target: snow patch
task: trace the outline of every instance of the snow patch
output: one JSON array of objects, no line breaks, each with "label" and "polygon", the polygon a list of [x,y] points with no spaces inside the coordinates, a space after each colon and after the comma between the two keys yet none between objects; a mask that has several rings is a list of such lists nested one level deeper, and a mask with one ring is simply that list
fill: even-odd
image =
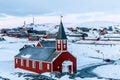
[{"label": "snow patch", "polygon": [[28,54],[26,55],[21,55],[21,57],[26,58],[30,58],[32,56]]},{"label": "snow patch", "polygon": [[120,70],[119,72],[120,68],[120,65],[107,65],[98,67],[92,71],[97,74],[101,77],[112,78],[116,79],[120,79]]}]

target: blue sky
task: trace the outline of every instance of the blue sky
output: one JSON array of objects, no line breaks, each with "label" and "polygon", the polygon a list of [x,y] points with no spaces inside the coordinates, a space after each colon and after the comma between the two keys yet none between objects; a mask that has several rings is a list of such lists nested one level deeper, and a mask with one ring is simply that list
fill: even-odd
[{"label": "blue sky", "polygon": [[0,13],[4,13],[10,15],[20,16],[35,15],[40,15],[50,13],[56,12],[57,13],[77,13],[94,12],[98,12],[98,11],[100,12],[113,13],[114,10],[115,13],[120,11],[120,0],[0,0]]},{"label": "blue sky", "polygon": [[[17,19],[22,20],[22,18],[26,18],[32,16],[32,17],[36,17],[40,16],[43,17],[44,15],[46,19],[46,16],[60,16],[58,15],[62,14],[70,18],[77,18],[72,20],[76,21],[78,21],[77,20],[82,22],[93,20],[99,20],[97,19],[101,17],[106,20],[107,20],[107,18],[111,19],[115,17],[113,17],[114,15],[117,19],[114,20],[118,20],[120,12],[120,0],[0,0],[0,21],[2,21],[2,23],[7,23],[4,21],[9,21],[16,18]],[[80,20],[80,18],[82,19],[84,20]],[[68,18],[66,21],[69,20]]]}]

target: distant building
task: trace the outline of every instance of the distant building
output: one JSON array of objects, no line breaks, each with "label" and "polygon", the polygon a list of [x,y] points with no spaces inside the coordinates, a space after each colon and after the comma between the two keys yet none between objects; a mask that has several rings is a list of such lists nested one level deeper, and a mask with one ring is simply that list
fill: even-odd
[{"label": "distant building", "polygon": [[81,30],[83,32],[89,32],[90,29],[86,27],[77,27],[77,30]]},{"label": "distant building", "polygon": [[31,41],[39,41],[40,36],[39,38],[39,36],[32,35],[28,37],[28,40]]},{"label": "distant building", "polygon": [[76,59],[71,53],[67,51],[67,40],[63,25],[62,20],[60,23],[59,29],[57,35],[55,47],[44,47],[42,44],[41,48],[39,47],[29,47],[22,50],[19,54],[15,56],[14,62],[15,64],[15,68],[18,68],[27,70],[38,73],[39,74],[45,72],[59,72],[63,73],[66,72],[70,73],[74,73],[76,72],[77,64]]}]

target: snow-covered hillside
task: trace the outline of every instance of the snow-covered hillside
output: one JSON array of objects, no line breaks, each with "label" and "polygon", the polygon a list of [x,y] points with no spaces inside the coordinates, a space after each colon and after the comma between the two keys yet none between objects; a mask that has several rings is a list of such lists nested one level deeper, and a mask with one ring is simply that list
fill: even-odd
[{"label": "snow-covered hillside", "polygon": [[92,21],[90,22],[80,23],[79,26],[87,27],[91,28],[91,27],[95,28],[106,27],[111,26],[115,26],[119,24],[120,24],[120,23],[113,22],[105,21]]},{"label": "snow-covered hillside", "polygon": [[[27,24],[23,27],[26,28],[33,28],[33,30],[42,31],[46,31],[53,34],[58,32],[59,25],[53,24],[39,24],[33,25]],[[66,26],[65,29],[66,33],[70,33],[70,32],[67,28]]]}]

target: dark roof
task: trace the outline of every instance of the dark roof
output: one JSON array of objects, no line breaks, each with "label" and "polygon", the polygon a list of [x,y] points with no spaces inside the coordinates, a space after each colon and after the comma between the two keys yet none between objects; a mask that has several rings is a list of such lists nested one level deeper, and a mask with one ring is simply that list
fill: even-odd
[{"label": "dark roof", "polygon": [[48,62],[50,62],[54,60],[61,52],[57,51],[56,51],[48,58]]},{"label": "dark roof", "polygon": [[56,46],[56,41],[49,41],[41,40],[40,42],[43,48],[44,47],[51,47],[55,48]]},{"label": "dark roof", "polygon": [[66,36],[63,25],[62,21],[61,20],[59,27],[59,29],[57,35],[57,39],[67,39]]},{"label": "dark roof", "polygon": [[57,49],[53,48],[40,48],[34,47],[30,47],[28,48],[27,48],[23,50],[17,55],[14,57],[23,58],[36,60],[43,61],[51,62],[59,53],[56,53],[55,50]]}]

